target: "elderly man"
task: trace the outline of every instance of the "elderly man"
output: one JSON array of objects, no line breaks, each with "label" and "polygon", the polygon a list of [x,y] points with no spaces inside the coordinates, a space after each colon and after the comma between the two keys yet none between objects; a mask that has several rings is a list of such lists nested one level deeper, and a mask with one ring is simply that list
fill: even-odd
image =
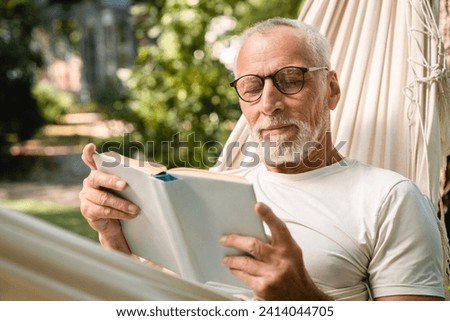
[{"label": "elderly man", "polygon": [[[340,97],[340,90],[336,73],[330,69],[328,44],[322,35],[309,26],[295,20],[276,18],[259,23],[246,31],[236,62],[235,71],[236,79],[231,83],[240,98],[240,106],[249,126],[253,140],[258,143],[262,162],[255,166],[245,166],[229,174],[244,175],[253,184],[258,201],[255,210],[270,230],[270,240],[266,243],[244,235],[225,235],[219,240],[222,245],[243,250],[251,255],[224,257],[223,264],[252,289],[257,298],[269,300],[345,300],[439,300],[444,296],[441,272],[442,253],[437,222],[431,205],[411,181],[393,172],[368,166],[339,155],[332,144],[329,131],[330,111],[336,107]],[[117,219],[132,219],[139,213],[136,206],[107,192],[103,189],[122,190],[127,186],[121,179],[96,170],[92,157],[95,147],[91,144],[84,149],[83,159],[92,169],[80,194],[82,213],[92,227],[99,232],[100,242],[105,246],[131,254]]]}]

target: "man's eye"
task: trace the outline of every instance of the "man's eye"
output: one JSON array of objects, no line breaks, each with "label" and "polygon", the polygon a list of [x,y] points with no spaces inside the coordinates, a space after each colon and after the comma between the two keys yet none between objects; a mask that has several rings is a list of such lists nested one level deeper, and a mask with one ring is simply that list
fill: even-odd
[{"label": "man's eye", "polygon": [[259,93],[261,91],[262,87],[261,83],[258,81],[248,81],[244,83],[240,87],[241,92],[251,94],[255,93]]},{"label": "man's eye", "polygon": [[284,80],[278,83],[282,88],[292,88],[300,86],[302,84],[301,80]]},{"label": "man's eye", "polygon": [[259,93],[261,90],[261,86],[259,86],[253,85],[255,86],[250,86],[245,88],[244,92],[247,93],[251,94],[254,93]]}]

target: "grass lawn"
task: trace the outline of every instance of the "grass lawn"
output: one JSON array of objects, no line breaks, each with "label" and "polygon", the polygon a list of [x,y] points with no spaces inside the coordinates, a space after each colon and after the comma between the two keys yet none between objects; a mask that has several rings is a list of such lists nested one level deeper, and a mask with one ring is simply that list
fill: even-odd
[{"label": "grass lawn", "polygon": [[93,231],[81,215],[79,209],[61,205],[50,201],[30,199],[10,200],[0,199],[0,205],[28,214],[56,225],[85,237],[98,241],[97,233]]}]

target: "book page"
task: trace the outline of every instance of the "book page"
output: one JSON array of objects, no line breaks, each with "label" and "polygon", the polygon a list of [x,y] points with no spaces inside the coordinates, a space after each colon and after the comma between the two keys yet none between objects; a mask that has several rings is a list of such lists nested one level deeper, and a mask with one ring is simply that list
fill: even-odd
[{"label": "book page", "polygon": [[248,184],[248,181],[244,177],[240,176],[223,173],[215,172],[210,171],[202,169],[188,168],[180,167],[178,168],[171,168],[166,172],[173,174],[177,174],[184,177],[190,176],[206,178],[215,180],[228,181],[232,181],[244,184]]}]

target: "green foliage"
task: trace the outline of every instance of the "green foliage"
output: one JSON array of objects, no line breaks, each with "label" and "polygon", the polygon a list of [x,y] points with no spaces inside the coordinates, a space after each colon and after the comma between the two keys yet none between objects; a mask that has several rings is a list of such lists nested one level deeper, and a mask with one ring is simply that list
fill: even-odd
[{"label": "green foliage", "polygon": [[32,91],[33,97],[36,99],[38,108],[46,123],[53,123],[57,121],[60,116],[65,114],[74,104],[75,100],[74,96],[68,92],[59,90],[55,88],[51,85],[43,82],[39,82],[33,86]]},{"label": "green foliage", "polygon": [[[278,15],[297,17],[300,3],[285,0],[270,2],[259,0],[245,1],[193,0],[169,0],[148,2],[133,6],[131,12],[134,18],[136,35],[139,43],[135,67],[127,83],[129,90],[129,98],[116,103],[110,115],[121,115],[136,124],[137,130],[132,138],[145,144],[145,152],[149,158],[161,162],[169,166],[185,166],[202,167],[214,165],[213,155],[217,157],[234,123],[240,115],[237,98],[229,84],[231,77],[230,72],[215,54],[214,50],[220,43],[258,20]],[[217,17],[222,17],[224,31],[217,30]]]},{"label": "green foliage", "polygon": [[37,10],[30,0],[7,0],[0,2],[0,51],[0,105],[5,111],[0,114],[0,151],[5,152],[10,145],[26,139],[30,138],[43,123],[43,119],[38,110],[35,99],[31,96],[31,88],[36,70],[42,64],[40,54],[33,48],[32,35],[33,28],[39,23]]}]

